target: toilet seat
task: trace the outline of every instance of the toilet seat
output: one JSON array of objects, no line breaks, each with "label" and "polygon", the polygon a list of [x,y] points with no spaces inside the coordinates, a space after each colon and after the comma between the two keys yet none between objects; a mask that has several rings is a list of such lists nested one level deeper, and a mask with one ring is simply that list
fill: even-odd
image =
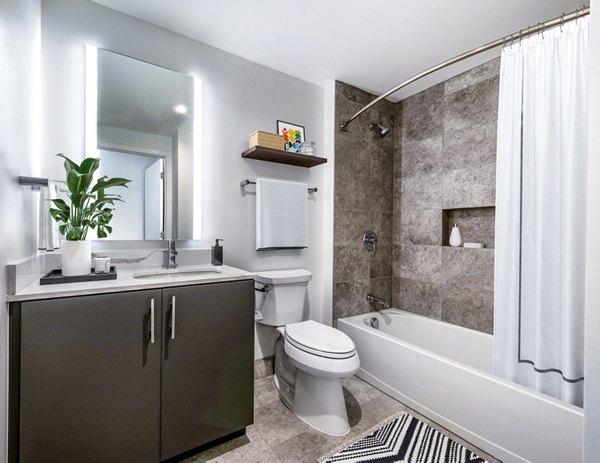
[{"label": "toilet seat", "polygon": [[347,359],[353,357],[356,353],[355,346],[352,340],[344,333],[332,327],[310,320],[292,324],[286,326],[284,337],[285,341],[297,349],[309,354],[330,359]]},{"label": "toilet seat", "polygon": [[354,374],[358,370],[360,363],[358,355],[355,350],[351,356],[343,358],[331,358],[307,352],[297,347],[286,340],[284,343],[284,350],[291,362],[297,369],[320,378],[339,379],[348,377]]}]

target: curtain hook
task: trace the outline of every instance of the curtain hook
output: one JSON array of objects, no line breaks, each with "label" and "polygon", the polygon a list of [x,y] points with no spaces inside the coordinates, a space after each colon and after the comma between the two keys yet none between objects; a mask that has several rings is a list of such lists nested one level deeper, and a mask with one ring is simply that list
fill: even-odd
[{"label": "curtain hook", "polygon": [[519,45],[521,44],[523,36],[522,34],[522,30],[520,28],[519,35]]},{"label": "curtain hook", "polygon": [[545,39],[544,34],[544,30],[543,23],[539,22],[541,23],[538,23],[539,31],[541,34],[543,40]]},{"label": "curtain hook", "polygon": [[560,31],[563,32],[563,29],[565,17],[565,13],[563,12],[561,15],[560,27]]},{"label": "curtain hook", "polygon": [[585,11],[586,5],[584,4],[583,3],[581,11],[578,17],[578,20],[583,16]]}]

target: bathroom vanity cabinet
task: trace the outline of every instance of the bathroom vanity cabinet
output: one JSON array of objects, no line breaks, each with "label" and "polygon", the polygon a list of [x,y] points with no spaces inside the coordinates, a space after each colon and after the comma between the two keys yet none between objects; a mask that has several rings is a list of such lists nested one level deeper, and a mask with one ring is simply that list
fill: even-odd
[{"label": "bathroom vanity cabinet", "polygon": [[45,461],[77,462],[82,461],[159,462],[243,429],[253,421],[253,355],[254,285],[252,280],[10,303],[10,461],[34,462]]}]

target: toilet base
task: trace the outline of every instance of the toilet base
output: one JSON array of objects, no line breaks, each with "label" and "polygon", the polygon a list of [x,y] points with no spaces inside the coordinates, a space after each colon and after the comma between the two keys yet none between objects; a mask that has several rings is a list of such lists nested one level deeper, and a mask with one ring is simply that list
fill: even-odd
[{"label": "toilet base", "polygon": [[319,431],[334,436],[342,436],[348,433],[350,429],[342,388],[341,379],[336,379],[321,378],[298,370],[295,388],[291,389],[289,385],[275,374],[273,378],[274,385],[283,403],[300,419]]},{"label": "toilet base", "polygon": [[350,429],[341,381],[339,378],[323,378],[298,370],[292,411],[301,419],[316,429],[327,434],[335,436],[342,436],[348,433]]}]

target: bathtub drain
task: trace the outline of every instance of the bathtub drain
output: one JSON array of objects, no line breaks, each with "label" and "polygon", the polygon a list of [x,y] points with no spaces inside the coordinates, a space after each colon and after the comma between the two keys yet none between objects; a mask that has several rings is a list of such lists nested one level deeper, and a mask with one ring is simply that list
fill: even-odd
[{"label": "bathtub drain", "polygon": [[369,322],[372,328],[378,329],[379,325],[379,321],[378,318],[374,317],[372,317]]}]

